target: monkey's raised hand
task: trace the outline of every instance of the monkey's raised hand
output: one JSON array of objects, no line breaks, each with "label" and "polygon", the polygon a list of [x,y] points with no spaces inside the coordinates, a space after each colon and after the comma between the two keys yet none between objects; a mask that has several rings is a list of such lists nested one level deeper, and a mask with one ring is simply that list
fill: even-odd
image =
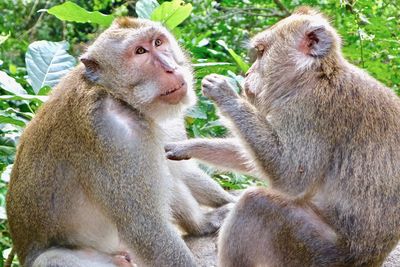
[{"label": "monkey's raised hand", "polygon": [[216,74],[210,74],[205,77],[202,81],[202,89],[203,95],[209,98],[219,104],[228,100],[239,98],[239,96],[234,90],[227,80],[228,79],[224,76]]},{"label": "monkey's raised hand", "polygon": [[164,149],[166,153],[166,157],[171,160],[188,160],[192,157],[188,154],[189,150],[188,152],[185,145],[185,141],[181,141],[183,142],[175,142],[169,143],[164,146]]}]

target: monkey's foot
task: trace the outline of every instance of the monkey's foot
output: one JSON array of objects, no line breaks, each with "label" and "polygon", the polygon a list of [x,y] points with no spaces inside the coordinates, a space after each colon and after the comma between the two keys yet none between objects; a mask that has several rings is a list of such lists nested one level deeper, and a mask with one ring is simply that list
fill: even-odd
[{"label": "monkey's foot", "polygon": [[203,227],[199,236],[203,236],[213,234],[217,232],[220,228],[221,227],[224,220],[228,214],[232,209],[234,205],[233,203],[230,203],[223,206],[209,212],[205,214],[204,223]]},{"label": "monkey's foot", "polygon": [[118,267],[137,267],[137,265],[136,264],[132,262],[132,260],[130,256],[127,252],[120,252],[120,253],[113,256],[113,263]]}]

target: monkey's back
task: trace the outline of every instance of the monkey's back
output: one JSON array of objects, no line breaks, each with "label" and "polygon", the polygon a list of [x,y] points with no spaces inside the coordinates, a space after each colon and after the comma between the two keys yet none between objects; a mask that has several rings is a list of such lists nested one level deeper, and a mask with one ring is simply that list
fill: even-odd
[{"label": "monkey's back", "polygon": [[[7,198],[7,212],[11,235],[19,258],[23,264],[28,252],[35,250],[37,254],[44,247],[38,247],[37,244],[50,244],[56,241],[65,226],[62,222],[69,223],[71,218],[71,212],[76,206],[73,196],[80,187],[77,177],[83,174],[75,172],[76,162],[87,160],[86,150],[95,141],[87,137],[91,132],[88,116],[93,110],[96,100],[102,97],[100,93],[78,85],[84,83],[75,79],[80,76],[81,69],[76,69],[64,79],[54,91],[47,102],[43,105],[21,135],[13,168]],[[53,236],[55,240],[49,240]],[[37,255],[29,255],[30,258]]]},{"label": "monkey's back", "polygon": [[327,113],[328,118],[333,142],[328,159],[330,163],[326,173],[325,181],[321,189],[318,202],[323,199],[327,218],[333,218],[334,226],[345,239],[353,255],[358,255],[358,260],[368,262],[369,258],[378,255],[385,256],[380,252],[389,250],[396,245],[400,237],[400,167],[398,163],[400,159],[400,100],[390,89],[384,86],[368,75],[355,67],[350,67],[349,73],[345,76],[331,101],[336,101],[335,105],[331,105],[334,109]]}]

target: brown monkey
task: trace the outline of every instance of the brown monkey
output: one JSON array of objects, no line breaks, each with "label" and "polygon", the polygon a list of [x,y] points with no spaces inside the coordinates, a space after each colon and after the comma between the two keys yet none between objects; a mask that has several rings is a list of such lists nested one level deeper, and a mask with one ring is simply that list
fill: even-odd
[{"label": "brown monkey", "polygon": [[[241,198],[223,226],[219,238],[219,266],[251,266],[285,267],[312,266],[381,266],[385,258],[398,242],[400,235],[400,103],[398,97],[389,89],[344,59],[340,49],[340,39],[335,31],[321,14],[309,8],[300,8],[294,14],[254,37],[252,44],[258,54],[257,59],[246,75],[245,89],[255,97],[250,102],[236,94],[222,76],[210,75],[203,80],[203,93],[215,101],[222,113],[232,121],[235,129],[264,175],[269,177],[270,189],[257,188],[247,191]],[[191,157],[192,142],[172,144],[167,150],[170,158],[180,158],[174,154]],[[206,140],[201,146],[204,151],[207,146]],[[238,157],[238,164],[243,164],[242,159]]]},{"label": "brown monkey", "polygon": [[225,192],[193,163],[168,162],[163,151],[163,143],[185,139],[182,110],[195,102],[190,63],[171,34],[159,24],[140,19],[120,18],[98,38],[81,58],[82,63],[63,79],[26,129],[21,137],[11,178],[7,201],[7,211],[11,234],[17,254],[23,266],[46,267],[85,267],[132,266],[134,262],[142,266],[195,266],[193,256],[171,223],[171,218],[190,234],[199,235],[216,232],[227,210],[225,206],[205,214],[200,209],[198,203],[216,207],[234,201],[233,197]]}]

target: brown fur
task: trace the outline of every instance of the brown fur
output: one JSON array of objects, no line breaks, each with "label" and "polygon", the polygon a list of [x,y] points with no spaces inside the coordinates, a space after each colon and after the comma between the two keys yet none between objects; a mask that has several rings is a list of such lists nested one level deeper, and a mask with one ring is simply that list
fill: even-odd
[{"label": "brown fur", "polygon": [[[21,137],[11,178],[7,201],[7,211],[12,239],[22,266],[47,267],[91,267],[132,266],[125,258],[126,254],[141,266],[195,266],[193,256],[170,221],[183,227],[187,233],[197,235],[213,233],[218,229],[229,207],[224,207],[205,213],[200,209],[199,204],[215,207],[234,201],[233,197],[226,193],[191,161],[179,163],[167,161],[163,153],[163,142],[186,139],[183,118],[183,109],[195,101],[191,83],[191,72],[188,61],[171,35],[163,28],[151,22],[120,19],[108,30],[102,33],[82,58],[83,63],[67,75],[54,90],[50,97],[27,127]],[[146,67],[129,65],[121,54],[139,39],[141,43],[152,44],[145,39],[161,33],[169,42],[165,56],[172,55],[177,64],[176,69],[184,73],[188,89],[187,93],[177,105],[169,105],[161,102],[159,95],[165,88],[150,86],[157,79],[142,70]],[[142,98],[137,97],[143,93],[152,95]],[[160,70],[153,67],[154,74]],[[158,114],[160,107],[164,114]]]},{"label": "brown fur", "polygon": [[139,20],[127,17],[121,17],[116,20],[116,24],[117,24],[119,28],[135,28],[133,29],[139,28],[144,25],[139,21]]},{"label": "brown fur", "polygon": [[[222,113],[233,122],[234,131],[243,142],[259,169],[269,181],[271,190],[253,189],[245,193],[221,230],[219,242],[219,266],[266,266],[270,267],[291,266],[381,266],[385,258],[400,239],[400,136],[400,100],[392,91],[361,70],[347,62],[342,56],[340,49],[340,40],[336,32],[322,15],[308,8],[302,8],[266,31],[259,33],[253,40],[254,48],[261,44],[266,49],[259,51],[257,61],[252,65],[245,79],[246,92],[254,94],[251,103],[237,95],[222,76],[210,75],[203,80],[203,93],[215,101]],[[191,158],[190,145],[183,142],[168,154],[183,154]]]}]

